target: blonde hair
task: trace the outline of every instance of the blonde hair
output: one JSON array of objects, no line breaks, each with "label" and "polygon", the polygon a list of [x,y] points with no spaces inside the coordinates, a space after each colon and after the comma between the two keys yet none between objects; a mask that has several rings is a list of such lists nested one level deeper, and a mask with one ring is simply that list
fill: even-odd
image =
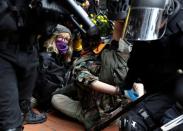
[{"label": "blonde hair", "polygon": [[[57,34],[53,34],[49,39],[45,41],[43,46],[45,47],[47,52],[56,52],[54,53],[59,54],[59,52],[56,46],[55,41],[58,36],[58,34],[56,35]],[[73,52],[73,43],[72,36],[68,43],[68,50],[66,54],[64,56],[65,62],[71,62],[71,60]]]}]

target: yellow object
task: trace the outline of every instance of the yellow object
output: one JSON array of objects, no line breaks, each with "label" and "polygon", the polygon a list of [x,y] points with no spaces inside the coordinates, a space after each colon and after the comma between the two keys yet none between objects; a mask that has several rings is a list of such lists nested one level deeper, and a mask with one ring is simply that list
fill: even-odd
[{"label": "yellow object", "polygon": [[83,25],[81,24],[80,23],[80,27],[83,28]]},{"label": "yellow object", "polygon": [[84,7],[86,6],[86,5],[85,1],[84,3],[81,4],[83,8]]},{"label": "yellow object", "polygon": [[79,38],[75,41],[74,46],[74,51],[81,51],[83,49],[82,44],[82,40],[83,39]]},{"label": "yellow object", "polygon": [[92,51],[96,54],[99,54],[104,48],[106,45],[106,44],[102,42]]},{"label": "yellow object", "polygon": [[90,14],[90,17],[94,17],[94,15],[92,14]]},{"label": "yellow object", "polygon": [[131,9],[132,8],[129,8],[127,16],[125,20],[124,26],[122,32],[122,40],[124,38],[126,29],[127,28],[127,24],[128,22]]}]

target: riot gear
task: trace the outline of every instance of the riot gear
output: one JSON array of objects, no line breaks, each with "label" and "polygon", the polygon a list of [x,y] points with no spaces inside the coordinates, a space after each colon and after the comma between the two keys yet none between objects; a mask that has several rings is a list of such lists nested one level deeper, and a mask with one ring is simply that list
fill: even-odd
[{"label": "riot gear", "polygon": [[133,0],[130,7],[128,20],[127,27],[125,34],[125,39],[135,41],[146,41],[159,39],[163,37],[165,33],[168,21],[168,17],[173,14],[174,8],[174,1],[172,0],[160,0],[162,1],[156,0],[152,0],[154,1],[148,0],[150,1],[144,0]]},{"label": "riot gear", "polygon": [[[174,124],[171,120],[178,117],[182,112],[182,96],[183,92],[182,87],[182,59],[181,61],[183,46],[182,47],[183,37],[183,19],[182,6],[179,2],[183,2],[182,0],[165,0],[159,1],[137,0],[133,0],[129,12],[129,17],[127,17],[127,27],[125,35],[125,39],[133,41],[132,51],[130,53],[130,57],[128,60],[128,65],[129,69],[125,81],[126,85],[121,90],[131,87],[133,84],[133,82],[138,82],[143,83],[146,91],[146,98],[141,101],[132,108],[125,114],[130,114],[129,112],[138,110],[138,104],[142,104],[142,107],[146,110],[148,115],[144,115],[152,117],[155,127],[159,129],[159,126],[164,124],[170,121],[169,125]],[[153,130],[148,122],[143,118],[144,122],[146,122],[142,125],[149,128],[146,130]],[[136,116],[132,115],[132,120],[136,121]],[[139,112],[135,113],[139,115]],[[179,127],[182,129],[182,126]],[[145,113],[141,114],[141,116]]]}]

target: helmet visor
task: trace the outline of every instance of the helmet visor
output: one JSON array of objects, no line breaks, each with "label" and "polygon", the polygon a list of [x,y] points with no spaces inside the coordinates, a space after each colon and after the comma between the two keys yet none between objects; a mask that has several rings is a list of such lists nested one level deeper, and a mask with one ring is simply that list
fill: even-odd
[{"label": "helmet visor", "polygon": [[160,39],[164,34],[166,29],[167,23],[167,18],[163,17],[164,9],[158,8],[152,8],[150,7],[146,8],[140,7],[136,7],[131,9],[130,8],[130,12],[127,24],[127,26],[125,34],[125,39],[133,41],[146,41]]}]

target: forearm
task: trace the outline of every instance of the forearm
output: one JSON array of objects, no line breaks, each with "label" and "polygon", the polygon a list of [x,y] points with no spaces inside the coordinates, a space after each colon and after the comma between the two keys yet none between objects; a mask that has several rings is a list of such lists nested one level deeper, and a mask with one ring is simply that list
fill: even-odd
[{"label": "forearm", "polygon": [[108,94],[115,95],[120,94],[120,92],[119,88],[112,85],[110,85],[106,83],[96,80],[91,83],[91,88],[96,91],[99,92]]}]

